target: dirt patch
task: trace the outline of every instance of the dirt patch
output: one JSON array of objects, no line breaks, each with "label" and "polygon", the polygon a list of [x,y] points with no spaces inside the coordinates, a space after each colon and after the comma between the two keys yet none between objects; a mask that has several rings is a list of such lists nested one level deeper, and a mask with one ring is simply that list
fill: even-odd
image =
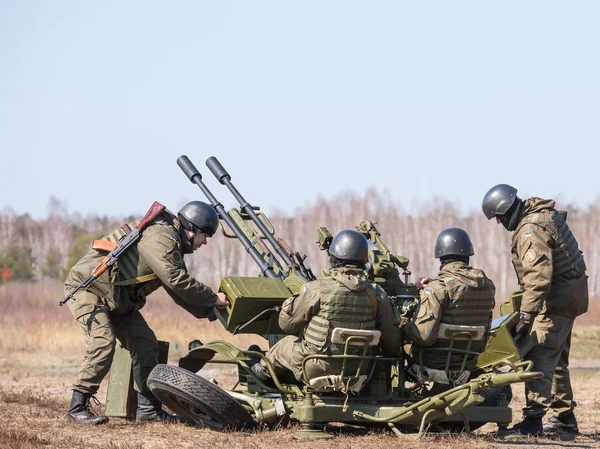
[{"label": "dirt patch", "polygon": [[[338,449],[362,449],[366,448],[387,449],[393,447],[462,449],[466,447],[489,448],[501,448],[522,447],[524,442],[529,447],[578,447],[583,448],[600,447],[600,436],[596,430],[600,428],[600,371],[588,369],[574,370],[572,375],[576,398],[578,402],[577,413],[583,434],[571,441],[556,440],[547,438],[526,440],[522,442],[506,442],[497,438],[495,425],[489,424],[476,431],[473,436],[457,435],[429,435],[417,442],[402,440],[389,432],[334,424],[326,429],[335,438],[326,440],[299,440],[294,437],[300,426],[275,431],[224,433],[190,427],[180,424],[161,424],[139,425],[125,419],[113,418],[104,426],[90,427],[67,424],[65,417],[69,403],[72,375],[57,367],[55,362],[60,356],[47,358],[49,366],[44,366],[42,354],[31,351],[19,358],[21,365],[14,361],[1,377],[0,404],[3,414],[0,424],[0,448],[102,448],[125,449],[206,448],[224,447],[237,449],[270,448],[286,448],[321,449],[334,447]],[[514,388],[513,415],[516,422],[520,417],[519,409],[523,406],[524,390],[522,384]],[[221,385],[228,383],[228,376],[221,377],[218,369],[211,369],[210,376],[218,379]],[[103,382],[98,397],[104,404],[107,382]],[[0,354],[0,362],[6,359],[6,354]],[[30,366],[37,364],[38,369],[31,371]]]}]

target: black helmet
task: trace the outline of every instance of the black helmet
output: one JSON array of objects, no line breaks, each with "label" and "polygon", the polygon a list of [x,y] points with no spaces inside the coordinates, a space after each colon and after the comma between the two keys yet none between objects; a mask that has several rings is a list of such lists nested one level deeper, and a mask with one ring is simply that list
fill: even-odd
[{"label": "black helmet", "polygon": [[459,228],[449,228],[442,231],[437,238],[434,251],[435,255],[435,258],[441,258],[447,256],[461,256],[468,257],[474,255],[473,247],[471,241],[467,232]]},{"label": "black helmet", "polygon": [[203,233],[211,237],[213,236],[217,229],[219,224],[219,218],[217,213],[213,207],[206,203],[199,201],[191,201],[184,206],[178,213],[178,217],[184,229],[197,233]]},{"label": "black helmet", "polygon": [[488,219],[506,214],[517,199],[517,189],[507,184],[498,184],[490,189],[483,198],[482,207],[483,212]]},{"label": "black helmet", "polygon": [[332,240],[329,250],[329,255],[343,261],[347,261],[356,262],[365,265],[368,261],[368,249],[369,245],[365,236],[360,232],[353,230],[342,230]]}]

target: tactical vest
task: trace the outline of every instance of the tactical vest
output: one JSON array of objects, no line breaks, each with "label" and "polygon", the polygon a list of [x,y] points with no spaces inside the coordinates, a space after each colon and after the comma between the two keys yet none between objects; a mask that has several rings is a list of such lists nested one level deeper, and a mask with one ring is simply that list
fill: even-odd
[{"label": "tactical vest", "polygon": [[447,324],[477,326],[483,326],[488,327],[490,315],[495,303],[494,296],[494,290],[486,283],[482,288],[476,288],[465,284],[450,276],[444,276],[439,279],[444,283],[449,299],[448,307],[443,310],[443,315],[442,322]]},{"label": "tactical vest", "polygon": [[[330,278],[319,279],[320,307],[318,314],[312,317],[305,331],[304,338],[309,343],[319,352],[331,354],[343,354],[345,346],[331,343],[331,335],[334,328],[339,327],[345,328],[371,330],[375,329],[375,321],[376,313],[373,301],[377,301],[374,287],[371,291],[371,295],[366,291],[352,291],[339,282]],[[352,347],[354,352],[358,351],[356,347]]]},{"label": "tactical vest", "polygon": [[[453,277],[447,275],[439,278],[444,283],[449,300],[447,306],[443,309],[442,323],[455,325],[478,326],[485,326],[485,339],[471,342],[470,351],[480,352],[485,349],[489,332],[490,321],[495,303],[494,297],[495,291],[488,282],[480,288],[473,287],[465,284]],[[464,355],[456,353],[451,356],[450,370],[460,370]],[[450,340],[438,338],[432,347],[447,348],[450,344]],[[469,342],[462,340],[454,340],[452,347],[456,349],[466,349]],[[477,359],[473,357],[467,361],[466,369],[473,370]],[[447,355],[443,353],[442,357],[444,368]]]},{"label": "tactical vest", "polygon": [[516,250],[518,234],[523,226],[530,223],[539,226],[550,236],[553,243],[552,247],[553,271],[553,279],[561,278],[567,280],[578,278],[585,273],[586,268],[582,253],[579,249],[578,244],[565,220],[555,209],[547,209],[531,214],[525,215],[514,232],[512,239],[512,260],[520,286],[524,288],[524,268],[521,260]]},{"label": "tactical vest", "polygon": [[[122,286],[126,286],[134,292],[134,297],[144,298],[162,286],[161,282],[156,277],[151,269],[144,261],[140,259],[137,245],[133,245],[127,251],[120,255],[116,264],[119,274],[114,285]],[[107,236],[100,239],[116,243],[127,234],[126,229],[133,229],[142,221],[140,220],[127,224],[115,230]],[[162,225],[166,227],[172,227],[171,221],[162,214],[151,224],[156,225]]]}]

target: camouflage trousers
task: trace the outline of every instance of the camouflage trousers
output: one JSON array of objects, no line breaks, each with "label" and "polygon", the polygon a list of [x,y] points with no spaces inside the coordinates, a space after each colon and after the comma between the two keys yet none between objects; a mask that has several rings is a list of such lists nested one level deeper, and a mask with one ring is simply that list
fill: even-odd
[{"label": "camouflage trousers", "polygon": [[[149,392],[146,382],[151,370],[158,364],[158,343],[155,335],[139,312],[122,316],[113,316],[103,305],[98,297],[88,292],[76,293],[76,299],[68,302],[69,306],[79,325],[84,337],[86,354],[80,367],[79,373],[73,386],[74,390],[94,394],[98,391],[99,385],[109,371],[113,358],[117,339],[123,347],[130,352],[132,359],[134,386],[138,392]],[[89,307],[82,306],[95,304],[91,312]],[[79,314],[85,309],[87,313]]]},{"label": "camouflage trousers", "polygon": [[[301,338],[294,336],[286,336],[275,344],[265,355],[273,367],[278,377],[282,376],[283,381],[286,382],[285,375],[291,372],[297,381],[303,382],[302,368],[305,357],[319,353],[312,349],[308,343]],[[340,374],[342,369],[342,362],[338,360],[313,358],[308,360],[305,365],[306,374],[308,379],[312,379],[317,377],[334,374]],[[346,374],[354,374],[358,367],[357,362],[347,362]]]},{"label": "camouflage trousers", "polygon": [[519,342],[519,350],[524,360],[531,360],[533,364],[533,371],[540,371],[544,374],[543,378],[530,381],[525,384],[526,400],[526,405],[523,410],[523,415],[527,417],[543,417],[550,408],[554,415],[564,414],[574,408],[573,396],[568,367],[572,328],[575,318],[550,315],[538,315],[534,321],[530,334]]}]

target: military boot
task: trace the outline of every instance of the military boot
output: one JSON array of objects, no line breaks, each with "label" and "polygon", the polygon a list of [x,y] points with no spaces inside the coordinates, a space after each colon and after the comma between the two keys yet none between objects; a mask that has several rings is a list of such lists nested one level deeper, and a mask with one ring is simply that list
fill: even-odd
[{"label": "military boot", "polygon": [[[251,368],[260,362],[260,357],[256,355],[253,355],[249,356],[248,364],[250,368]],[[255,344],[253,344],[248,347],[247,351],[250,351],[263,353],[263,352],[259,346]]]},{"label": "military boot", "polygon": [[527,436],[533,436],[537,437],[542,436],[543,432],[542,417],[526,417],[519,423],[515,424],[512,428],[508,430],[508,433],[511,434]]},{"label": "military boot", "polygon": [[109,420],[108,416],[98,415],[97,416],[90,404],[90,399],[96,399],[89,393],[84,393],[73,389],[72,401],[67,415],[67,422],[71,423],[95,425],[107,423]]},{"label": "military boot", "polygon": [[568,412],[557,416],[552,416],[543,426],[543,431],[550,434],[553,433],[561,433],[578,434],[578,424],[575,416],[572,410]]},{"label": "military boot", "polygon": [[172,415],[162,410],[162,404],[151,392],[137,393],[138,403],[136,414],[136,423],[161,422],[177,422],[179,418],[175,415]]}]

